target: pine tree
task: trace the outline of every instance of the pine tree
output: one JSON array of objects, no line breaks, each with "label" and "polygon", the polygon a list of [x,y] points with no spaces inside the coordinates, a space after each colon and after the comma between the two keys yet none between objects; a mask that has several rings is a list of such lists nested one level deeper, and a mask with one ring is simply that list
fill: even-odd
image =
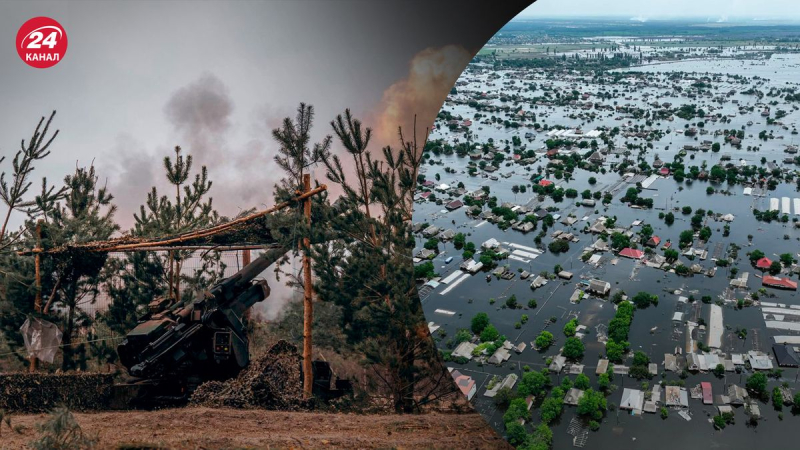
[{"label": "pine tree", "polygon": [[[63,334],[63,349],[62,370],[68,370],[78,368],[85,369],[86,348],[84,344],[73,345],[72,340],[78,327],[90,327],[92,319],[86,312],[88,306],[94,304],[100,291],[107,255],[103,253],[70,250],[62,253],[50,255],[44,259],[43,280],[48,277],[47,285],[53,287],[44,309],[45,314],[53,307],[52,312],[61,319]],[[117,208],[112,203],[113,197],[105,187],[98,186],[98,177],[93,166],[87,168],[76,168],[74,174],[66,176],[64,182],[66,191],[63,203],[59,202],[43,216],[42,235],[42,247],[46,250],[70,244],[78,244],[109,239],[119,228],[113,219]],[[34,240],[36,224],[32,219],[25,223],[29,241]]]},{"label": "pine tree", "polygon": [[[13,231],[8,230],[9,221],[13,213],[23,214],[31,220],[44,216],[52,209],[57,201],[63,199],[66,188],[48,187],[46,178],[42,182],[42,189],[38,195],[29,196],[29,190],[32,184],[31,178],[35,169],[35,163],[44,159],[51,153],[49,149],[58,134],[58,130],[48,137],[48,131],[56,113],[54,110],[49,119],[41,118],[29,140],[22,140],[20,148],[11,162],[10,176],[4,171],[0,176],[0,196],[6,208],[0,231],[0,334],[11,350],[18,350],[23,344],[19,329],[28,315],[35,314],[34,307],[35,296],[34,263],[32,258],[18,256],[10,250],[20,248],[33,248],[36,242],[29,240],[23,228]],[[14,355],[21,361],[27,361],[20,352]],[[6,159],[2,156],[0,164]]]},{"label": "pine tree", "polygon": [[[348,166],[336,155],[324,159],[328,178],[342,189],[343,195],[328,224],[327,244],[316,246],[313,253],[317,278],[315,288],[321,300],[335,303],[342,308],[342,327],[350,343],[363,353],[364,362],[392,395],[395,412],[409,413],[419,409],[422,404],[452,392],[452,386],[428,331],[413,281],[413,266],[409,257],[414,244],[410,224],[413,205],[413,192],[422,152],[415,139],[408,142],[399,131],[400,149],[386,147],[382,149],[382,160],[374,159],[368,148],[372,132],[347,111],[331,123],[339,141],[352,159],[352,166]],[[351,170],[355,170],[355,181],[348,180]]]},{"label": "pine tree", "polygon": [[[171,201],[167,195],[160,196],[155,185],[151,190],[144,205],[140,206],[140,212],[134,215],[135,221],[133,234],[148,237],[161,237],[194,230],[215,224],[222,220],[212,206],[213,199],[208,195],[213,183],[208,179],[207,166],[202,166],[200,172],[194,175],[194,179],[190,182],[193,159],[191,155],[184,156],[180,146],[175,146],[175,161],[166,156],[163,161],[167,180],[175,189],[175,198]],[[182,300],[181,283],[185,284],[188,291],[209,283],[218,278],[224,268],[220,263],[219,252],[207,252],[203,254],[201,267],[189,275],[183,274],[183,263],[195,253],[190,250],[174,250],[169,252],[165,262],[168,289],[167,293],[176,303]]]}]

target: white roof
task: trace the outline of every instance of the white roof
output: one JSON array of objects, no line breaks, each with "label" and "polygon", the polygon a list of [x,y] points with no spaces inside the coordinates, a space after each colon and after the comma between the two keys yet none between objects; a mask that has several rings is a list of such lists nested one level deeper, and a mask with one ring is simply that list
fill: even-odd
[{"label": "white roof", "polygon": [[622,399],[620,403],[619,408],[623,409],[640,410],[642,409],[644,400],[644,395],[642,391],[633,389],[625,388],[622,394]]}]

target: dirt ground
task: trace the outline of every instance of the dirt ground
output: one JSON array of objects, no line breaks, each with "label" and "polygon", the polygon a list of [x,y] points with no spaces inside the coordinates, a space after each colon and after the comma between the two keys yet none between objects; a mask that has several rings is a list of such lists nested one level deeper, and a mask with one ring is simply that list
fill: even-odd
[{"label": "dirt ground", "polygon": [[[134,448],[145,449],[299,448],[433,448],[486,449],[509,448],[507,443],[496,435],[478,414],[365,415],[291,412],[190,407],[153,411],[124,411],[89,413],[75,413],[75,418],[87,434],[97,437],[100,449]],[[0,440],[0,449],[20,449],[36,438],[35,424],[45,421],[45,414],[12,415],[12,424],[24,426],[20,435],[3,428]]]}]

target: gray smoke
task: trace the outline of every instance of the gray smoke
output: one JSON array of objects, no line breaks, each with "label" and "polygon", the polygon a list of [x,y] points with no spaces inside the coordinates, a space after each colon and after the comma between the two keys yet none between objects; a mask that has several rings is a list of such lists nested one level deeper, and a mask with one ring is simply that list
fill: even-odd
[{"label": "gray smoke", "polygon": [[209,162],[218,160],[225,145],[225,135],[231,125],[230,118],[234,108],[227,87],[214,74],[206,73],[197,80],[184,87],[177,90],[168,101],[164,108],[167,118],[180,136],[184,147],[197,158]]}]

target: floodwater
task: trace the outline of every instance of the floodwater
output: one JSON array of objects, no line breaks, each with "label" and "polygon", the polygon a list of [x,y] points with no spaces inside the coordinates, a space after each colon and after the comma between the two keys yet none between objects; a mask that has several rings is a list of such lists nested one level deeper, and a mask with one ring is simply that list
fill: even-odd
[{"label": "floodwater", "polygon": [[[770,197],[800,197],[794,184],[782,184],[762,197],[743,195],[743,186],[698,181],[677,183],[671,178],[659,178],[639,196],[654,199],[653,210],[633,210],[618,200],[633,183],[620,183],[620,175],[609,171],[606,175],[577,169],[569,182],[547,177],[561,187],[595,191],[615,188],[613,203],[589,208],[574,204],[577,199],[537,202],[530,192],[513,194],[512,185],[528,185],[538,166],[546,165],[543,158],[526,167],[505,162],[495,174],[499,181],[465,173],[470,158],[441,154],[430,158],[442,164],[423,166],[427,179],[456,186],[461,181],[469,192],[488,185],[499,204],[506,202],[557,207],[562,217],[572,214],[580,220],[570,227],[556,222],[542,242],[548,244],[552,230],[568,230],[580,238],[566,254],[554,255],[548,252],[527,262],[510,259],[499,262],[514,271],[551,272],[556,264],[575,274],[571,281],[553,280],[533,292],[529,280],[486,280],[486,273],[474,274],[442,296],[443,284],[422,298],[426,316],[447,334],[438,341],[442,350],[459,329],[470,327],[470,320],[477,312],[486,312],[497,329],[514,344],[525,342],[529,347],[500,366],[447,363],[475,379],[479,387],[472,404],[502,433],[502,412],[496,411],[492,399],[483,396],[492,375],[523,374],[525,365],[536,371],[544,367],[546,358],[556,355],[565,338],[561,328],[572,316],[588,328],[583,370],[596,388],[595,366],[605,347],[597,339],[597,325],[607,325],[614,314],[614,304],[604,299],[585,298],[577,305],[568,301],[581,279],[599,278],[632,296],[643,290],[659,296],[659,305],[635,312],[629,338],[632,350],[643,350],[659,367],[659,374],[649,382],[679,380],[678,374],[663,370],[664,355],[686,347],[685,324],[672,324],[674,311],[684,311],[685,319],[700,318],[709,322],[710,306],[699,301],[703,295],[722,301],[729,286],[729,268],[720,267],[713,278],[702,275],[682,277],[623,258],[611,265],[614,256],[606,251],[598,268],[582,263],[580,256],[597,238],[581,230],[600,216],[617,217],[617,225],[628,228],[636,219],[651,225],[662,243],[670,239],[677,248],[680,232],[690,228],[690,216],[675,212],[676,222],[668,227],[657,214],[687,205],[734,216],[729,236],[723,237],[724,222],[707,219],[713,235],[704,248],[709,252],[706,260],[680,258],[687,266],[697,263],[707,270],[715,266],[712,257],[727,258],[731,243],[742,247],[732,265],[750,274],[748,289],[729,293],[723,309],[722,353],[741,353],[755,349],[771,354],[772,336],[798,334],[767,329],[759,307],[735,309],[735,301],[762,287],[745,254],[757,248],[773,260],[787,251],[797,257],[800,231],[790,223],[758,223],[751,209],[768,210]],[[655,122],[652,127],[672,131],[654,142],[644,159],[652,164],[655,154],[669,163],[686,144],[697,145],[706,139],[723,144],[720,152],[689,151],[683,162],[687,167],[705,162],[709,169],[727,153],[734,162],[760,166],[762,156],[782,166],[785,145],[800,142],[791,132],[800,118],[798,111],[784,104],[773,107],[788,110],[782,121],[788,129],[766,125],[759,106],[752,113],[738,114],[738,106],[757,104],[757,98],[737,93],[758,82],[761,90],[798,81],[796,76],[800,55],[777,54],[767,61],[715,61],[701,60],[644,66],[630,70],[652,73],[653,82],[599,86],[579,75],[563,78],[538,74],[510,83],[501,70],[499,79],[487,80],[488,72],[462,74],[460,91],[515,92],[531,81],[593,94],[602,89],[617,89],[620,96],[610,101],[644,107],[650,102],[695,103],[705,108],[713,104],[731,123],[705,123],[709,134],[690,137],[673,132],[701,119]],[[656,414],[633,416],[620,410],[608,411],[598,432],[590,432],[586,448],[613,447],[662,449],[710,447],[717,448],[758,448],[768,442],[784,447],[795,446],[797,418],[785,406],[783,422],[771,405],[760,403],[763,420],[750,427],[742,407],[734,408],[737,423],[717,432],[709,422],[717,408],[690,398],[691,421],[683,420],[673,409],[665,421]],[[463,208],[450,212],[432,202],[417,202],[413,220],[464,233],[477,247],[490,238],[535,248],[534,238],[542,227],[526,234],[467,217]],[[715,84],[714,94],[738,91],[724,103],[712,103],[711,98],[687,99],[666,88],[661,74],[673,71],[731,74],[768,79],[742,85],[724,76]],[[523,102],[522,107],[537,114],[537,122],[589,130],[598,126],[645,125],[644,119],[621,118],[613,111],[591,111],[595,117],[576,108],[530,107]],[[528,128],[506,129],[473,121],[471,142],[485,142],[491,137],[500,149],[517,134],[529,149],[540,149],[547,137]],[[708,380],[717,396],[728,383],[744,386],[748,372],[741,373],[729,372],[721,380],[706,372],[685,379],[687,389]],[[458,269],[462,252],[444,242],[433,264],[442,279]],[[550,425],[554,433],[553,448],[570,448],[573,437],[566,432],[576,407],[566,406],[560,420]],[[733,148],[712,132],[717,129],[740,129],[743,125],[747,133],[740,149]],[[641,387],[641,381],[617,375],[613,378],[618,387],[606,400],[619,405],[623,387]],[[558,339],[550,349],[540,353],[529,345],[544,328]],[[768,290],[770,302],[800,305],[796,291]],[[465,136],[441,126],[430,138],[463,143]],[[770,380],[769,389],[785,381],[797,393],[797,369],[785,369],[781,380]],[[446,103],[443,109],[470,119],[476,111],[465,104]],[[756,135],[765,128],[784,138],[760,142]],[[514,293],[523,309],[504,309],[505,299]],[[708,186],[730,191],[730,195],[705,193]],[[697,298],[695,305],[677,302],[680,296]],[[739,339],[734,332],[740,327],[748,330],[747,339]],[[608,154],[605,167],[625,156]],[[530,318],[520,329],[514,327],[524,313]],[[525,307],[531,298],[538,300],[535,310]],[[437,309],[456,311],[453,316],[433,312]],[[554,386],[568,374],[553,375]],[[527,131],[536,135],[531,142],[523,137]],[[427,239],[417,236],[417,251]],[[539,423],[538,410],[533,411],[533,424]],[[628,137],[627,142],[638,144],[646,141]],[[587,181],[591,175],[598,180],[594,187]],[[747,151],[748,146],[759,146],[758,151]],[[450,264],[443,263],[448,256],[455,256]],[[455,174],[446,173],[444,167],[455,169]],[[618,137],[618,146],[627,141]]]}]

